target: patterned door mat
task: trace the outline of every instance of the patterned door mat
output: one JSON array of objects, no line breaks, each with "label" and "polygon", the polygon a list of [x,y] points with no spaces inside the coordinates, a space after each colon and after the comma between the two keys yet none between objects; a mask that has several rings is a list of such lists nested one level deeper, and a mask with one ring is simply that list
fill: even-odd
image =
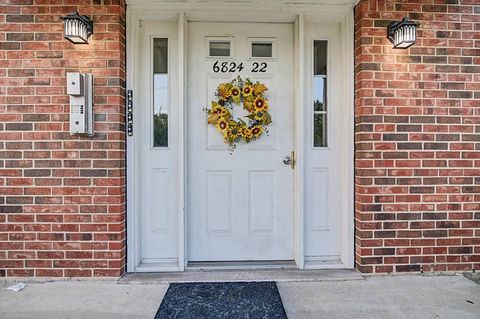
[{"label": "patterned door mat", "polygon": [[207,283],[204,282],[200,283],[174,283],[170,285],[162,302],[156,314],[155,319],[215,319],[219,318],[238,319],[286,319],[287,317],[275,282],[219,282]]}]

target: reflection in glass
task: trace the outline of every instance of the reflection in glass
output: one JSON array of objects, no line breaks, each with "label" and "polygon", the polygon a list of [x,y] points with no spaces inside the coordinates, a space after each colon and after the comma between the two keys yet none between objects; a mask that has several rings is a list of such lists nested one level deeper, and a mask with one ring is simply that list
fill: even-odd
[{"label": "reflection in glass", "polygon": [[313,141],[314,147],[327,147],[327,66],[327,41],[320,41],[316,40],[313,47],[314,63],[313,94]]},{"label": "reflection in glass", "polygon": [[317,112],[322,111],[326,111],[325,95],[326,91],[326,76],[321,75],[318,75],[314,76],[314,111]]},{"label": "reflection in glass", "polygon": [[168,39],[164,38],[154,38],[154,63],[153,86],[153,147],[168,147],[168,116],[169,110],[168,77]]},{"label": "reflection in glass", "polygon": [[230,57],[230,41],[210,41],[209,44],[209,56],[214,57]]},{"label": "reflection in glass", "polygon": [[314,145],[315,147],[319,147],[326,146],[326,133],[324,129],[324,125],[326,124],[326,114],[314,114]]},{"label": "reflection in glass", "polygon": [[272,57],[272,43],[270,42],[253,42],[252,45],[252,57]]}]

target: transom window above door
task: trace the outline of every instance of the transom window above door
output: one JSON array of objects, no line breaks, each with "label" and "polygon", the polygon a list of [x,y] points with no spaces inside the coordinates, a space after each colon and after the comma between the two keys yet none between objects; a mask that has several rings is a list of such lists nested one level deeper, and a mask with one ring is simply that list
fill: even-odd
[{"label": "transom window above door", "polygon": [[250,59],[275,60],[277,56],[277,42],[275,38],[248,38],[249,56]]},{"label": "transom window above door", "polygon": [[[248,38],[247,42],[248,48],[248,56],[249,60],[254,60],[258,59],[267,60],[276,60],[277,56],[277,42],[275,38]],[[231,59],[235,58],[234,52],[235,44],[233,37],[206,37],[206,57],[214,59]]]},{"label": "transom window above door", "polygon": [[233,37],[206,37],[206,56],[209,58],[225,58],[229,59],[234,58],[234,41]]}]

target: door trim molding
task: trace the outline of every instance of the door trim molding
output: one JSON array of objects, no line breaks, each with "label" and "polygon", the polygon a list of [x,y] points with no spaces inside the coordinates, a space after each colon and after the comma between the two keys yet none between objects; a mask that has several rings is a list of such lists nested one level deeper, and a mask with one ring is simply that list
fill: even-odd
[{"label": "door trim molding", "polygon": [[[126,137],[127,170],[126,174],[127,182],[127,210],[126,214],[127,236],[127,253],[126,262],[127,272],[137,271],[139,264],[139,221],[138,223],[139,215],[134,213],[139,210],[138,205],[139,199],[136,191],[137,179],[139,172],[138,161],[135,156],[136,152],[135,134],[136,124],[136,117],[134,117],[133,124],[134,129],[133,133],[133,137]],[[139,42],[139,25],[142,21],[131,11],[127,9],[126,26],[127,24],[126,33],[127,42],[126,49],[126,90],[133,90],[134,111],[136,107],[136,95],[139,81],[135,80],[137,76],[136,71],[138,68],[139,60],[132,57],[139,56],[140,47]]]},{"label": "door trim molding", "polygon": [[304,159],[303,161],[305,130],[303,129],[304,117],[304,95],[301,88],[304,87],[305,43],[305,18],[303,14],[299,14],[294,25],[294,53],[295,59],[294,63],[295,81],[295,107],[294,111],[295,117],[294,125],[295,137],[295,149],[297,160],[296,168],[294,172],[295,176],[294,186],[295,192],[294,204],[295,210],[294,214],[295,228],[294,234],[295,238],[295,260],[297,265],[300,269],[304,268],[305,261],[304,252],[304,193],[303,189],[304,181]]},{"label": "door trim molding", "polygon": [[187,145],[186,136],[186,126],[185,128],[186,118],[185,112],[186,106],[186,92],[187,74],[186,70],[187,34],[187,20],[184,12],[180,12],[178,16],[178,52],[180,52],[180,56],[178,68],[180,83],[178,93],[179,94],[178,99],[181,103],[179,115],[180,123],[178,123],[178,140],[180,144],[178,150],[178,158],[179,162],[178,171],[179,184],[177,192],[179,194],[177,199],[179,208],[178,217],[178,263],[179,271],[184,271],[187,263],[187,254],[186,249],[187,249],[186,206],[186,159],[187,161],[186,150]]},{"label": "door trim molding", "polygon": [[344,51],[344,55],[346,80],[346,88],[345,103],[350,111],[346,117],[348,130],[347,134],[348,138],[348,148],[347,146],[348,157],[350,160],[347,175],[347,184],[346,186],[348,194],[348,211],[344,214],[344,218],[342,224],[343,229],[342,234],[345,239],[342,251],[342,258],[347,268],[355,268],[355,209],[354,190],[355,186],[354,179],[354,162],[355,158],[354,147],[354,130],[355,126],[354,117],[354,94],[355,90],[354,83],[354,78],[355,74],[354,67],[354,11],[350,10],[345,16],[341,25],[341,31]]},{"label": "door trim molding", "polygon": [[[187,238],[186,191],[187,180],[186,167],[186,149],[187,145],[185,128],[186,88],[188,69],[186,65],[188,46],[188,21],[206,19],[209,15],[212,21],[220,15],[218,8],[211,12],[205,12],[205,7],[192,8],[191,4],[183,8],[180,3],[173,6],[168,4],[164,6],[158,5],[153,8],[148,4],[128,5],[126,35],[127,39],[126,52],[126,89],[134,91],[134,136],[126,138],[127,152],[127,223],[127,272],[158,271],[184,271],[187,266]],[[176,191],[178,207],[178,260],[157,267],[140,264],[140,243],[139,206],[139,164],[136,137],[136,119],[135,112],[140,90],[139,72],[140,62],[138,58],[140,53],[139,41],[142,19],[176,22],[178,27],[178,52],[182,52],[176,70],[181,74],[177,91],[171,93],[179,95],[180,123],[175,124],[179,134],[178,169],[179,186]],[[303,157],[304,150],[303,111],[304,99],[301,90],[304,81],[305,31],[305,24],[325,18],[329,22],[340,23],[344,53],[346,85],[344,102],[348,107],[349,113],[344,116],[348,123],[348,155],[350,159],[346,189],[349,209],[342,216],[342,261],[338,263],[317,266],[320,268],[354,268],[354,161],[354,69],[353,65],[354,52],[353,45],[354,33],[353,6],[322,6],[321,11],[317,5],[311,7],[278,5],[279,9],[275,20],[275,10],[270,10],[268,22],[289,22],[294,24],[295,117],[295,152]],[[303,159],[299,158],[295,175],[295,210],[294,214],[295,228],[295,261],[299,269],[305,268],[304,245],[304,170]],[[260,17],[247,22],[263,22]]]}]

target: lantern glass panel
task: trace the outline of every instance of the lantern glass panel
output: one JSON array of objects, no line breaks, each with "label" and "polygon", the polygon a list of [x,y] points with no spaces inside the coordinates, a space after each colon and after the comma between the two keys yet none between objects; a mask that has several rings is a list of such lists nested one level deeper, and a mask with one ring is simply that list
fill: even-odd
[{"label": "lantern glass panel", "polygon": [[87,25],[84,21],[74,18],[66,18],[64,21],[64,37],[73,43],[78,44],[83,44],[88,43],[87,38],[88,40],[88,30]]},{"label": "lantern glass panel", "polygon": [[393,22],[389,25],[388,30],[388,37],[393,44],[393,48],[400,48],[405,49],[409,47],[414,44],[415,44],[416,40],[416,28],[419,23],[411,22],[406,18],[401,21],[397,22]]}]

